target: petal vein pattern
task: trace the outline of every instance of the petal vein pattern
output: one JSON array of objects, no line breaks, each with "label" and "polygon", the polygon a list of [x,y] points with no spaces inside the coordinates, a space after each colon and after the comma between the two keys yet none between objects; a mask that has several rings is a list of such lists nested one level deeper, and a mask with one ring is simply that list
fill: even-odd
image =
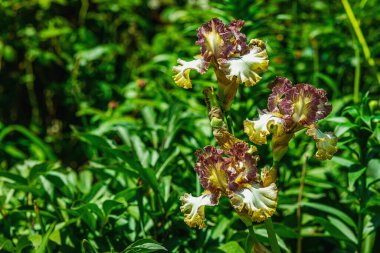
[{"label": "petal vein pattern", "polygon": [[219,62],[222,68],[226,73],[226,77],[232,81],[235,77],[237,83],[245,83],[246,86],[252,86],[262,79],[259,74],[265,72],[268,68],[268,58],[266,50],[257,47],[253,47],[248,54],[242,56],[236,57],[232,57],[226,60],[222,58]]},{"label": "petal vein pattern", "polygon": [[277,205],[277,193],[278,191],[275,183],[270,184],[269,186],[265,187],[260,186],[260,184],[255,183],[250,185],[248,184],[244,186],[230,195],[230,199],[233,206],[240,215],[244,216],[248,216],[253,222],[261,222],[265,220],[273,215],[276,209]]}]

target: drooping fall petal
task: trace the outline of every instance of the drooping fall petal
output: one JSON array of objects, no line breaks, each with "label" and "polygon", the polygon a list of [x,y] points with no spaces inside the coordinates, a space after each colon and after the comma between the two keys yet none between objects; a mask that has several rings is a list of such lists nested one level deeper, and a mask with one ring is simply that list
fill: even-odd
[{"label": "drooping fall petal", "polygon": [[337,147],[336,147],[338,140],[334,133],[330,132],[326,132],[324,133],[314,126],[312,126],[306,131],[307,135],[311,136],[316,142],[317,149],[316,158],[320,160],[324,160],[331,159],[333,155],[337,152]]},{"label": "drooping fall petal", "polygon": [[274,125],[282,125],[284,124],[284,120],[274,114],[268,113],[262,113],[259,115],[259,119],[253,121],[249,120],[245,120],[244,123],[244,131],[249,137],[250,141],[254,143],[259,145],[266,144],[267,142],[267,137],[270,133],[270,129],[272,129]]},{"label": "drooping fall petal", "polygon": [[187,89],[192,88],[192,84],[190,78],[190,71],[195,69],[198,73],[202,74],[206,72],[208,67],[208,63],[203,59],[197,59],[187,62],[180,59],[176,62],[180,65],[173,67],[173,71],[175,74],[173,78],[176,84],[180,87]]},{"label": "drooping fall petal", "polygon": [[217,205],[219,200],[220,194],[215,194],[208,192],[210,191],[205,191],[202,195],[198,197],[194,197],[190,194],[187,193],[179,199],[182,203],[182,205],[180,208],[185,217],[184,220],[186,224],[190,227],[195,227],[202,228],[206,227],[204,222],[205,218],[205,206],[213,206]]},{"label": "drooping fall petal", "polygon": [[236,79],[236,83],[245,83],[246,86],[252,86],[262,79],[261,78],[260,74],[264,72],[268,69],[268,58],[264,42],[257,40],[252,40],[250,44],[250,51],[246,54],[241,56],[228,58],[229,59],[219,59],[219,63],[221,67],[226,73],[226,77],[230,80]]},{"label": "drooping fall petal", "polygon": [[248,217],[254,222],[261,222],[267,219],[273,215],[276,209],[277,205],[277,195],[278,191],[275,183],[271,183],[268,187],[264,187],[257,183],[247,184],[243,186],[236,191],[232,192],[230,196],[230,200],[233,206],[239,215],[243,216]]}]

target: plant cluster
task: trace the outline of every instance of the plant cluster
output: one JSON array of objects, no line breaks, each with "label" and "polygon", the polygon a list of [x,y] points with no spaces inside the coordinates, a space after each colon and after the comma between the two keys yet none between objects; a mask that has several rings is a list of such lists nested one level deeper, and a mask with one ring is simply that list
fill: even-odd
[{"label": "plant cluster", "polygon": [[[301,130],[294,132],[276,174],[277,204],[273,216],[273,229],[282,252],[356,252],[365,253],[380,252],[380,175],[379,72],[379,4],[375,1],[308,1],[158,0],[29,0],[0,0],[0,71],[0,252],[150,252],[154,251],[215,253],[244,252],[245,243],[269,248],[272,236],[268,237],[269,219],[248,227],[239,219],[251,220],[246,208],[234,212],[229,196],[238,195],[241,187],[263,188],[261,171],[273,168],[273,144],[279,124],[277,118],[285,119],[291,112],[274,110],[267,104],[276,75],[288,77],[295,85],[285,84],[285,88],[295,94],[299,83],[309,82],[327,92],[332,109],[328,117],[314,125],[322,132],[329,129],[339,138],[338,150],[330,160],[319,161],[313,155],[319,151],[308,130],[313,127],[306,121],[285,121]],[[187,192],[199,197],[205,191],[194,169],[197,158],[193,152],[208,145],[198,153],[205,167],[212,158],[205,158],[213,149],[230,170],[226,174],[229,185],[221,190],[218,205],[205,208],[204,229],[191,229],[183,220],[180,197]],[[229,39],[218,56],[199,54],[195,30],[215,16],[224,21],[245,19],[244,27],[239,21],[224,26]],[[192,89],[179,89],[173,81],[171,70],[178,58],[191,59],[194,54],[201,64],[202,76],[178,63],[178,78],[191,76]],[[240,161],[246,166],[252,161],[251,171],[237,166]],[[248,155],[228,152],[233,147],[235,151],[245,149]],[[231,85],[217,88],[218,79]],[[260,127],[256,124],[268,121],[265,117],[275,119]],[[321,151],[329,143],[319,141]],[[207,119],[204,94],[210,113]],[[292,130],[284,128],[283,137]],[[253,74],[248,66],[257,66]],[[251,64],[243,66],[242,58]],[[281,101],[288,100],[286,91]]]},{"label": "plant cluster", "polygon": [[[185,194],[181,199],[182,203],[181,210],[185,215],[185,222],[191,227],[205,228],[205,206],[216,206],[221,195],[227,196],[242,220],[247,224],[266,221],[275,213],[278,198],[277,171],[281,164],[281,160],[288,149],[288,145],[295,133],[303,129],[307,128],[306,134],[312,137],[316,142],[317,149],[316,158],[321,160],[330,159],[336,153],[337,137],[331,132],[323,133],[317,126],[318,121],[325,118],[331,111],[332,107],[329,103],[324,90],[316,88],[309,84],[298,84],[293,86],[289,80],[283,77],[277,77],[269,86],[272,90],[267,103],[268,108],[261,111],[258,120],[245,120],[244,125],[244,131],[254,145],[250,147],[246,142],[238,139],[233,135],[229,111],[238,87],[240,83],[244,82],[246,86],[252,86],[262,78],[258,75],[268,69],[268,63],[265,45],[262,41],[255,39],[246,44],[246,35],[240,32],[245,22],[241,20],[234,20],[227,26],[219,19],[215,18],[198,29],[198,41],[195,43],[201,46],[201,57],[189,62],[178,60],[179,65],[172,69],[176,74],[173,78],[178,86],[185,88],[191,88],[190,73],[191,68],[203,74],[211,64],[216,75],[218,87],[218,96],[214,93],[213,88],[205,88],[204,93],[209,113],[209,117],[214,136],[221,149],[210,146],[196,152],[198,158],[194,168],[205,191],[198,197],[194,197],[190,194]],[[273,162],[271,166],[258,168],[259,155],[255,155],[258,145],[268,144],[268,134],[272,137],[271,141]],[[274,252],[278,252],[278,245],[271,245]]]}]

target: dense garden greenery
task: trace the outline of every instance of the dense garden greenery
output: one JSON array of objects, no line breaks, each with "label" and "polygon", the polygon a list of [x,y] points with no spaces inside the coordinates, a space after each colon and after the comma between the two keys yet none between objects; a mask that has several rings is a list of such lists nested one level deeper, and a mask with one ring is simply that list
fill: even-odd
[{"label": "dense garden greenery", "polygon": [[[257,38],[266,42],[270,68],[254,87],[240,87],[231,108],[237,138],[247,139],[243,131],[243,120],[258,118],[257,108],[265,108],[270,90],[267,85],[277,76],[286,76],[295,83],[309,83],[326,90],[333,109],[331,114],[320,124],[322,128],[332,129],[339,140],[338,151],[331,160],[321,161],[314,158],[315,144],[302,131],[290,143],[289,151],[282,161],[278,182],[279,193],[277,210],[272,219],[282,252],[380,252],[380,71],[378,66],[380,62],[380,7],[376,0],[348,1],[287,1],[127,0],[0,0],[0,143],[0,252],[149,252],[166,250],[170,252],[242,252],[248,231],[226,198],[221,200],[218,206],[207,209],[206,228],[199,230],[190,229],[183,221],[179,198],[186,192],[201,194],[201,186],[193,168],[196,160],[195,151],[208,145],[215,145],[202,92],[203,88],[215,86],[216,79],[211,72],[203,75],[192,73],[193,89],[187,90],[176,87],[172,77],[177,58],[190,59],[200,51],[196,44],[196,29],[216,16],[226,22],[236,19],[247,21],[242,31],[250,38]],[[270,248],[264,224],[256,224],[254,228],[257,241]],[[262,164],[271,164],[265,148],[260,150]]]}]

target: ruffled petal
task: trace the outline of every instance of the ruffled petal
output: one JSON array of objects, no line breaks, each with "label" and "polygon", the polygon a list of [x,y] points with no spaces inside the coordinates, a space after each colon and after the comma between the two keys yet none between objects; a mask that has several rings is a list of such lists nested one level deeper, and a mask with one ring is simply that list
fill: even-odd
[{"label": "ruffled petal", "polygon": [[239,215],[243,216],[248,217],[254,222],[261,222],[267,219],[273,215],[276,209],[277,205],[277,195],[278,191],[275,183],[271,183],[268,187],[263,187],[259,184],[255,183],[253,184],[248,184],[234,192],[230,194],[230,199],[233,206]]},{"label": "ruffled petal", "polygon": [[198,30],[198,39],[196,44],[201,46],[201,53],[205,60],[210,61],[213,56],[216,60],[217,59],[223,56],[228,45],[229,39],[232,33],[227,29],[225,24],[221,20],[214,18],[207,23],[202,25]]},{"label": "ruffled petal", "polygon": [[198,197],[194,197],[190,194],[187,193],[179,199],[182,203],[182,205],[180,208],[185,217],[184,220],[186,224],[190,227],[198,227],[199,229],[207,227],[204,222],[205,218],[205,206],[213,206],[217,205],[219,200],[220,194],[214,194],[207,191],[202,194],[202,195]]},{"label": "ruffled petal", "polygon": [[230,22],[227,29],[232,32],[233,38],[232,40],[231,38],[231,45],[229,46],[229,50],[227,54],[226,55],[228,58],[229,54],[229,53],[238,54],[245,54],[246,49],[247,51],[246,35],[240,32],[241,28],[244,26],[245,22],[242,20],[235,20]]},{"label": "ruffled petal", "polygon": [[282,125],[285,123],[283,119],[278,116],[275,115],[270,113],[262,113],[259,115],[259,119],[253,121],[247,120],[244,121],[244,131],[249,137],[250,141],[254,143],[259,145],[266,144],[267,142],[267,136],[271,133],[274,126],[278,125]]},{"label": "ruffled petal", "polygon": [[278,107],[281,102],[284,98],[286,93],[292,88],[292,84],[291,81],[284,77],[276,77],[276,78],[269,86],[269,87],[272,91],[268,99],[268,104],[267,104],[269,111],[274,112],[280,112],[280,108]]},{"label": "ruffled petal", "polygon": [[245,83],[246,86],[252,86],[261,80],[260,74],[268,70],[268,58],[264,42],[257,40],[252,40],[250,44],[250,50],[247,54],[237,57],[232,57],[228,59],[219,59],[220,66],[226,74],[226,77],[230,80],[236,80],[237,83]]},{"label": "ruffled petal", "polygon": [[230,163],[226,170],[227,170],[229,189],[233,191],[237,189],[241,185],[248,183],[252,183],[256,178],[257,170],[256,166],[258,157],[251,155],[248,151],[248,145],[243,142],[235,143],[232,147],[228,152],[230,156]]},{"label": "ruffled petal", "polygon": [[285,99],[280,102],[281,112],[282,113],[288,116],[291,116],[291,120],[295,123],[297,123],[303,126],[308,126],[327,116],[331,111],[331,105],[328,104],[328,102],[325,91],[321,89],[318,89],[309,84],[299,84],[295,86],[285,94]]},{"label": "ruffled petal", "polygon": [[307,135],[311,136],[316,141],[316,145],[318,150],[316,154],[316,158],[320,160],[325,160],[329,159],[330,160],[337,151],[338,150],[336,146],[338,141],[338,138],[331,132],[326,132],[324,133],[314,126],[312,126],[306,131]]},{"label": "ruffled petal", "polygon": [[208,67],[208,63],[203,59],[197,59],[187,62],[180,59],[178,59],[178,66],[173,67],[173,71],[176,75],[172,76],[176,84],[180,87],[187,89],[192,88],[192,84],[190,78],[190,70],[195,70],[201,74],[205,73],[207,71]]},{"label": "ruffled petal", "polygon": [[194,168],[198,175],[203,188],[212,192],[225,192],[228,186],[228,180],[226,172],[226,166],[228,166],[228,159],[222,156],[223,152],[224,151],[211,146],[206,146],[203,150],[199,150],[195,153],[198,155],[198,159],[196,163]]}]

